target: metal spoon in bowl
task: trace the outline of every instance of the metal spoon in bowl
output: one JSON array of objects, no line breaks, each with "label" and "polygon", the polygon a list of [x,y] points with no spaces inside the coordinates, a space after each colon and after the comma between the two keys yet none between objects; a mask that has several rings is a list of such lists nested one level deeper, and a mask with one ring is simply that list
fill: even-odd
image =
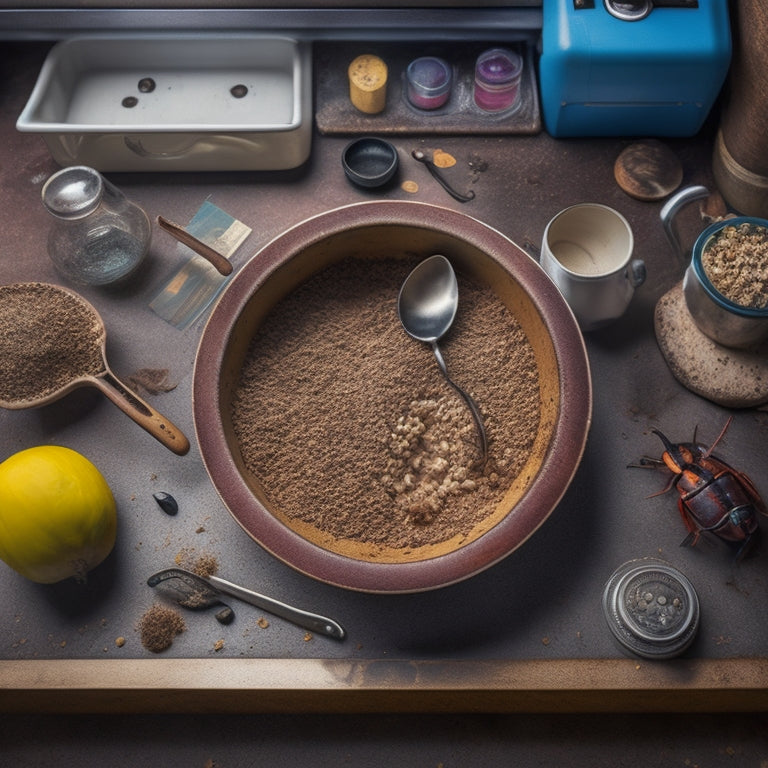
[{"label": "metal spoon in bowl", "polygon": [[204,577],[180,568],[169,568],[151,575],[147,582],[150,587],[161,585],[167,588],[179,605],[196,610],[220,603],[222,594],[237,598],[289,621],[305,629],[342,641],[347,633],[335,620],[294,607],[262,594],[250,590],[213,575]]},{"label": "metal spoon in bowl", "polygon": [[430,344],[439,365],[447,381],[462,397],[469,407],[476,424],[480,440],[482,459],[484,462],[487,454],[487,438],[481,414],[474,400],[450,378],[438,342],[449,330],[454,320],[458,307],[458,285],[455,273],[448,259],[441,255],[433,255],[420,263],[408,276],[401,287],[398,298],[398,315],[405,330],[412,338]]}]

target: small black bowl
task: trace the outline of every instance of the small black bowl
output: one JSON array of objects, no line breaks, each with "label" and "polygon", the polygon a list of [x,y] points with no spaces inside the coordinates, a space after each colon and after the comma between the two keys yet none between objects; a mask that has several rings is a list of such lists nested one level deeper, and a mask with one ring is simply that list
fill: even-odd
[{"label": "small black bowl", "polygon": [[365,137],[354,140],[347,145],[342,154],[342,165],[347,176],[352,182],[361,187],[372,188],[383,186],[393,177],[398,167],[398,152],[392,144],[382,139],[371,137]]}]

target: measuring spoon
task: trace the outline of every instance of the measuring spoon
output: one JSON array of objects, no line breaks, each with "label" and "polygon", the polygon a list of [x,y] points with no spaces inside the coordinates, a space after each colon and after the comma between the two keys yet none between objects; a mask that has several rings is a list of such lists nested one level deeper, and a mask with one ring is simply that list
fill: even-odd
[{"label": "measuring spoon", "polygon": [[130,418],[174,453],[184,456],[190,448],[189,440],[175,425],[135,394],[112,373],[106,359],[106,329],[100,316],[93,306],[78,294],[62,287],[44,283],[17,283],[0,287],[0,354],[4,362],[0,366],[0,408],[21,409],[46,406],[81,386],[95,386]]},{"label": "measuring spoon", "polygon": [[301,627],[342,641],[346,634],[344,629],[332,619],[294,607],[270,597],[250,590],[213,575],[204,577],[181,568],[169,568],[151,575],[147,582],[151,588],[162,584],[175,593],[174,598],[178,604],[191,609],[202,609],[221,602],[221,594],[237,598],[289,621]]},{"label": "measuring spoon", "polygon": [[487,437],[479,409],[471,396],[455,383],[449,376],[438,342],[449,330],[454,320],[458,307],[458,285],[455,273],[448,259],[441,255],[432,255],[417,265],[404,281],[398,296],[398,315],[405,330],[412,338],[430,344],[439,365],[447,381],[463,398],[469,407],[476,424],[480,439],[482,459],[485,460],[487,453]]}]

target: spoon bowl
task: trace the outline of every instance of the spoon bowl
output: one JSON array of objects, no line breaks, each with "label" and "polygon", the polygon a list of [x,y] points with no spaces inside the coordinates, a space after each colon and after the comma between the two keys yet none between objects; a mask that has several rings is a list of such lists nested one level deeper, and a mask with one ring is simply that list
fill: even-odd
[{"label": "spoon bowl", "polygon": [[398,309],[399,317],[406,332],[416,340],[429,343],[437,342],[450,328],[455,318],[458,307],[458,285],[455,273],[449,261],[443,255],[433,255],[423,261],[411,272],[401,288],[398,299]]},{"label": "spoon bowl", "polygon": [[449,330],[455,318],[458,307],[458,284],[452,265],[445,256],[437,254],[427,258],[414,268],[403,283],[398,296],[398,315],[405,330],[412,338],[430,344],[437,361],[447,381],[466,402],[475,421],[480,441],[481,463],[485,462],[487,455],[487,437],[481,413],[472,397],[450,378],[438,342]]}]

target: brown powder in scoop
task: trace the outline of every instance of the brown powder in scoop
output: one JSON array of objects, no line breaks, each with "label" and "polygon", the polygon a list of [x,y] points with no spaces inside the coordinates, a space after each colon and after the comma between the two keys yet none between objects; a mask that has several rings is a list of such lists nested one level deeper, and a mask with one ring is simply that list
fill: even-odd
[{"label": "brown powder in scoop", "polygon": [[34,400],[50,395],[76,378],[86,375],[99,375],[104,367],[101,349],[104,331],[98,317],[85,302],[55,286],[41,283],[18,283],[0,287],[0,400],[7,402]]},{"label": "brown powder in scoop", "polygon": [[538,370],[533,351],[518,322],[490,288],[472,283],[459,274],[460,307],[453,327],[440,346],[452,378],[472,395],[483,414],[489,442],[488,462],[480,469],[476,426],[464,401],[444,379],[429,346],[409,338],[396,315],[399,286],[420,259],[411,257],[368,260],[349,258],[318,272],[271,310],[252,341],[232,400],[232,422],[246,467],[266,493],[270,507],[298,524],[309,525],[333,537],[399,549],[434,544],[468,532],[492,513],[529,458],[540,419]]}]

